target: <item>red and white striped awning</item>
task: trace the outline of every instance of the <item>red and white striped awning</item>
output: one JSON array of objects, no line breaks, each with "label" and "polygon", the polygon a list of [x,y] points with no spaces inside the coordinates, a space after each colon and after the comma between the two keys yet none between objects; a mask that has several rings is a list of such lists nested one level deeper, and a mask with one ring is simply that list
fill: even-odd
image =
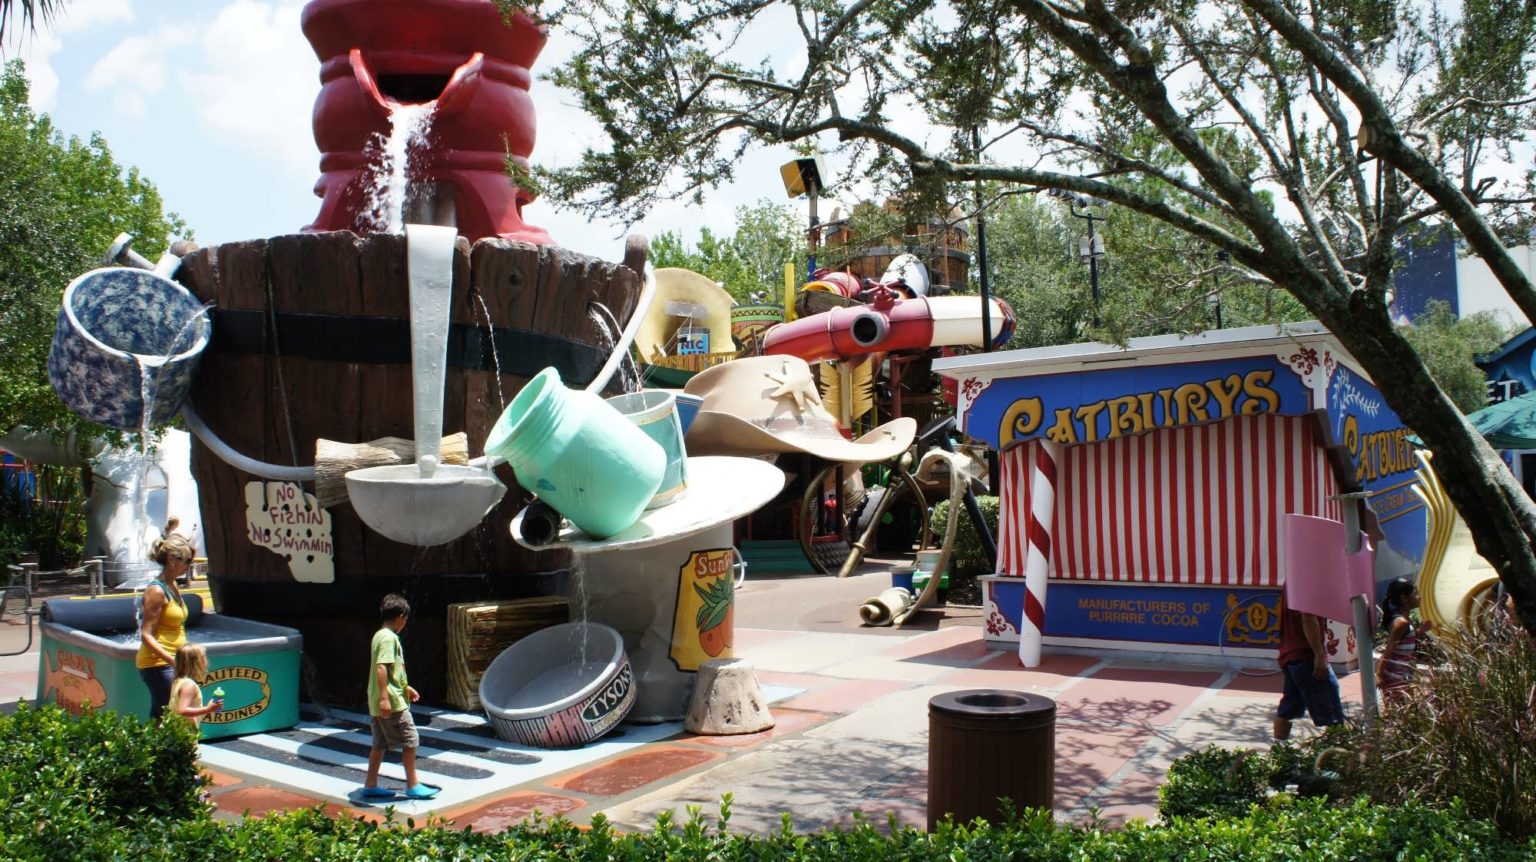
[{"label": "red and white striped awning", "polygon": [[[1337,484],[1315,418],[1266,414],[1236,417],[1203,426],[1163,429],[1146,434],[1065,448],[1058,475],[1051,559],[1051,577],[1084,580],[1227,586],[1279,586],[1280,578],[1278,554],[1280,517],[1288,512],[1338,519]],[[1039,442],[1035,439],[1001,453],[998,574],[1023,576],[1027,541],[1023,522],[1029,509],[1030,463]]]}]

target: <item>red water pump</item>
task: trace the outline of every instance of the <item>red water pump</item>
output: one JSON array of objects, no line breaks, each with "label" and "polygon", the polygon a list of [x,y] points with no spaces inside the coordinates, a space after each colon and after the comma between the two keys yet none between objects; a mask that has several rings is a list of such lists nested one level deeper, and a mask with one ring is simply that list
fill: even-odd
[{"label": "red water pump", "polygon": [[508,159],[527,169],[535,141],[535,109],[529,93],[531,68],[547,40],[545,29],[520,11],[505,22],[493,0],[312,0],[303,11],[301,28],[321,61],[321,87],[313,113],[313,135],[322,154],[316,192],[323,200],[319,214],[309,230],[351,230],[363,234],[375,231],[365,194],[379,157],[379,141],[390,135],[390,111],[401,105],[436,103],[428,144],[410,152],[407,201],[432,214],[416,220],[455,225],[471,241],[492,235],[544,245],[554,242],[544,230],[524,223],[521,210],[534,196],[514,184],[507,172]]}]

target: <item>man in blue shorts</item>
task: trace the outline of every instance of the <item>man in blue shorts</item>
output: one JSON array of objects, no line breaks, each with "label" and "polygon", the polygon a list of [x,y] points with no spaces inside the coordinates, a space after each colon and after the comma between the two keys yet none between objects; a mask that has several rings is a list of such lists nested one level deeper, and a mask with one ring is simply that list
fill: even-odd
[{"label": "man in blue shorts", "polygon": [[1338,681],[1328,662],[1322,638],[1323,621],[1319,617],[1286,608],[1283,596],[1280,603],[1281,641],[1278,662],[1284,674],[1283,694],[1274,719],[1273,734],[1276,740],[1289,739],[1293,720],[1307,713],[1316,727],[1321,728],[1343,723],[1344,717]]}]

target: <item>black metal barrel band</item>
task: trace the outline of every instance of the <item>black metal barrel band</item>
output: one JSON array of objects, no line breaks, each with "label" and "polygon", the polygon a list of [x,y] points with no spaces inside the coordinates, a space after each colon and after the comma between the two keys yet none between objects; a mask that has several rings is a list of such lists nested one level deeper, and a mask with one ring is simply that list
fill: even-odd
[{"label": "black metal barrel band", "polygon": [[[409,319],[281,312],[275,313],[278,351],[273,351],[269,314],[260,310],[215,309],[212,313],[213,330],[208,350],[216,354],[265,354],[279,352],[285,357],[358,364],[411,364]],[[579,386],[589,384],[606,361],[610,351],[580,342],[539,332],[496,326],[488,333],[485,327],[451,323],[446,358],[451,367],[530,377],[550,365],[560,368],[563,382]]]}]

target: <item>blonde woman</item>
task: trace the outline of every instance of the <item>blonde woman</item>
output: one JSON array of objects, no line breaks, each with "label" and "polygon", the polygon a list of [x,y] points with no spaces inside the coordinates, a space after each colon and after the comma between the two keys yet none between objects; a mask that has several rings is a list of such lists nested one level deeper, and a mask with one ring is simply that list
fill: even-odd
[{"label": "blonde woman", "polygon": [[173,517],[167,524],[161,538],[152,545],[150,559],[161,566],[160,576],[145,588],[143,596],[140,644],[136,659],[136,666],[149,692],[152,719],[161,718],[170,700],[172,683],[175,678],[175,651],[186,643],[185,624],[189,612],[176,581],[188,571],[195,552],[190,539],[173,531],[179,522]]},{"label": "blonde woman", "polygon": [[189,719],[196,727],[204,717],[223,708],[222,698],[216,698],[205,706],[202,700],[201,686],[208,673],[206,650],[202,645],[184,644],[176,651],[174,669],[175,676],[168,705],[172,712]]}]

